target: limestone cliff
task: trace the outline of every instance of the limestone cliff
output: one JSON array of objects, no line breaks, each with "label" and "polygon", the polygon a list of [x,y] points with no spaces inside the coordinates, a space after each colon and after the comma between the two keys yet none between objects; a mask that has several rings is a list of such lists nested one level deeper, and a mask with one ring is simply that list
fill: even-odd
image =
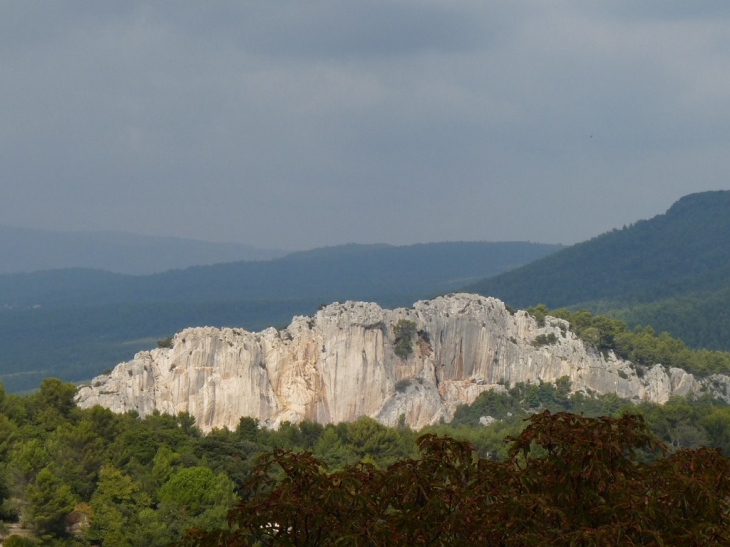
[{"label": "limestone cliff", "polygon": [[[548,317],[543,328],[524,310],[511,314],[500,300],[475,295],[457,294],[416,303],[412,309],[385,310],[372,303],[355,302],[337,303],[322,308],[314,317],[295,317],[287,329],[251,333],[240,329],[190,328],[175,335],[172,348],[140,352],[133,360],[119,365],[110,373],[95,378],[90,386],[80,388],[76,399],[82,408],[98,404],[117,412],[135,410],[144,416],[155,410],[167,413],[189,412],[203,431],[224,427],[235,428],[241,416],[257,417],[263,424],[274,428],[282,421],[314,420],[321,423],[349,421],[368,415],[387,425],[396,425],[401,414],[415,428],[451,418],[458,404],[471,403],[482,391],[520,382],[551,382],[565,375],[571,378],[573,391],[602,394],[613,392],[624,398],[664,402],[672,395],[711,389],[723,397],[730,379],[719,375],[700,381],[684,370],[655,365],[640,377],[632,364],[609,354],[607,358],[582,343],[560,319]],[[538,335],[555,335],[554,344],[535,345]]]}]

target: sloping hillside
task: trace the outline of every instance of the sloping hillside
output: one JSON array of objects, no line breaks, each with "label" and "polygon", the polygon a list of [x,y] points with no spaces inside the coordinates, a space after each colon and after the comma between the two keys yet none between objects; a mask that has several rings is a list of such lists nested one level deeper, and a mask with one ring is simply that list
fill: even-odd
[{"label": "sloping hillside", "polygon": [[[664,214],[599,236],[507,273],[467,286],[464,290],[497,297],[516,307],[527,307],[542,302],[552,309],[567,306],[581,306],[598,311],[624,310],[621,315],[630,322],[651,324],[658,330],[667,330],[692,344],[718,349],[730,349],[730,337],[719,334],[730,332],[729,314],[717,313],[724,308],[721,303],[730,303],[727,290],[730,286],[730,191],[716,191],[688,195],[679,200]],[[692,322],[682,318],[690,308],[695,316],[702,318],[704,334],[694,331]]]},{"label": "sloping hillside", "polygon": [[664,214],[619,230],[612,231],[505,274],[473,284],[466,289],[503,298],[513,306],[527,306],[542,302],[550,308],[603,299],[631,302],[647,302],[692,291],[721,289],[730,283],[730,191],[693,194],[680,199]]}]

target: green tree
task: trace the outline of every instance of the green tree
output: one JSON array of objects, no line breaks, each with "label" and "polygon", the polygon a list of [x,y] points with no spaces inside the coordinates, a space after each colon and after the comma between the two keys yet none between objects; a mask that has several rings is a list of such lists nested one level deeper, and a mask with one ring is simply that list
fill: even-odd
[{"label": "green tree", "polygon": [[61,424],[72,419],[78,413],[74,398],[76,391],[76,386],[71,383],[67,383],[55,378],[45,378],[41,383],[39,390],[28,398],[28,402],[34,414],[36,423],[47,430],[52,431]]},{"label": "green tree", "polygon": [[0,413],[0,462],[7,460],[9,449],[16,440],[17,428],[16,424],[9,419],[6,415]]},{"label": "green tree", "polygon": [[527,309],[526,311],[535,318],[539,327],[545,327],[545,319],[549,311],[547,307],[543,304],[538,304],[537,306]]},{"label": "green tree", "polygon": [[3,547],[35,547],[39,544],[34,539],[14,534],[8,537],[3,540]]},{"label": "green tree", "polygon": [[26,492],[27,510],[27,519],[33,530],[42,538],[50,539],[56,537],[63,537],[67,535],[66,518],[73,510],[77,502],[70,487],[57,477],[51,469],[47,467],[40,471],[33,482],[29,484]]},{"label": "green tree", "polygon": [[173,505],[183,509],[191,515],[197,515],[209,508],[223,501],[229,501],[226,497],[232,490],[232,486],[224,476],[217,475],[207,467],[200,466],[178,470],[160,489],[158,497],[161,504]]},{"label": "green tree", "polygon": [[9,455],[8,470],[13,484],[16,490],[21,491],[32,481],[41,470],[49,465],[50,461],[50,457],[44,442],[36,437],[26,441],[20,441],[15,443],[10,451]]},{"label": "green tree", "polygon": [[158,450],[153,460],[152,477],[156,484],[160,486],[168,480],[180,463],[181,459],[180,455],[174,452],[168,446],[161,446]]},{"label": "green tree", "polygon": [[344,445],[340,438],[334,425],[328,425],[324,430],[314,447],[313,452],[329,466],[336,469],[344,467],[346,464],[357,461],[357,457],[351,448]]},{"label": "green tree", "polygon": [[97,487],[90,501],[91,515],[90,525],[85,535],[88,540],[100,542],[104,545],[125,546],[129,544],[128,538],[132,531],[138,524],[136,518],[141,510],[150,506],[151,501],[148,495],[142,490],[141,486],[119,470],[112,467],[105,467],[101,470]]},{"label": "green tree", "polygon": [[17,516],[17,512],[10,502],[11,498],[11,492],[6,469],[4,465],[0,464],[0,526],[3,521],[12,520],[16,520]]},{"label": "green tree", "polygon": [[104,440],[98,436],[91,421],[82,418],[76,425],[64,423],[47,436],[46,447],[50,459],[53,463],[56,474],[66,482],[72,489],[75,496],[84,501],[88,502],[96,486],[96,482],[106,454],[106,448]]},{"label": "green tree", "polygon": [[730,456],[730,408],[716,408],[708,415],[702,418],[700,422],[708,433],[711,440],[712,446],[719,447],[725,454]]},{"label": "green tree", "polygon": [[394,351],[397,356],[405,359],[413,352],[412,343],[412,339],[416,332],[416,323],[412,321],[404,319],[400,319],[394,327],[394,334],[395,338],[394,345]]},{"label": "green tree", "polygon": [[555,381],[556,390],[555,397],[556,402],[566,408],[569,404],[572,386],[572,382],[569,376],[562,376]]},{"label": "green tree", "polygon": [[158,493],[160,504],[160,513],[163,520],[174,535],[180,536],[186,526],[196,526],[208,528],[224,526],[226,519],[226,515],[235,500],[232,484],[225,474],[216,475],[213,471],[206,467],[199,466],[179,470],[161,487]]},{"label": "green tree", "polygon": [[236,433],[239,438],[251,442],[256,442],[259,431],[259,421],[249,417],[240,417],[239,424]]}]

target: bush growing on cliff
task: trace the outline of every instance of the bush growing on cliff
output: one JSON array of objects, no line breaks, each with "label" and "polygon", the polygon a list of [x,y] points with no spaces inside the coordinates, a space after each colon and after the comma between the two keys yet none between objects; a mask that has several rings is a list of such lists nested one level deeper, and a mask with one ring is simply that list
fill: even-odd
[{"label": "bush growing on cliff", "polygon": [[394,333],[395,337],[394,350],[395,354],[400,357],[405,359],[413,352],[412,343],[412,339],[416,332],[416,324],[412,321],[404,319],[400,319],[394,327]]},{"label": "bush growing on cliff", "polygon": [[394,388],[396,392],[401,393],[405,392],[407,389],[411,384],[411,380],[409,379],[402,379],[395,383],[395,384]]},{"label": "bush growing on cliff", "polygon": [[543,334],[538,335],[532,343],[531,343],[534,347],[538,347],[555,344],[558,340],[554,332],[547,335]]},{"label": "bush growing on cliff", "polygon": [[169,349],[173,347],[173,338],[171,337],[167,337],[157,341],[157,348]]}]

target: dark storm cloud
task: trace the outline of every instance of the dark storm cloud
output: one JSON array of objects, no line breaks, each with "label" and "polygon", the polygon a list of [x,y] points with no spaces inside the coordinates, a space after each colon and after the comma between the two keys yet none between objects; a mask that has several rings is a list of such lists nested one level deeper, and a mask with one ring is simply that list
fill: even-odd
[{"label": "dark storm cloud", "polygon": [[571,242],[660,212],[685,193],[727,187],[730,128],[729,10],[720,2],[496,2],[419,0],[352,2],[21,2],[0,3],[0,218],[2,223],[61,229],[113,229],[245,242],[281,247],[306,247],[350,241],[399,243],[451,239],[524,239]]}]

